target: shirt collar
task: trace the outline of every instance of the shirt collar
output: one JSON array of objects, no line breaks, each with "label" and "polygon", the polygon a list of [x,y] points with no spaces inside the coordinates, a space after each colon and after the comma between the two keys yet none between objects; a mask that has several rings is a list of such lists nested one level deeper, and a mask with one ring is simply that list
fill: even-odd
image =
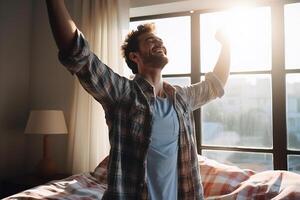
[{"label": "shirt collar", "polygon": [[[139,74],[136,74],[134,78],[134,80],[139,86],[145,94],[149,99],[154,98],[155,98],[154,89],[154,87],[143,77]],[[163,87],[168,96],[173,97],[174,97],[175,91],[176,93],[176,88],[171,85],[168,83],[164,81],[163,82]]]}]

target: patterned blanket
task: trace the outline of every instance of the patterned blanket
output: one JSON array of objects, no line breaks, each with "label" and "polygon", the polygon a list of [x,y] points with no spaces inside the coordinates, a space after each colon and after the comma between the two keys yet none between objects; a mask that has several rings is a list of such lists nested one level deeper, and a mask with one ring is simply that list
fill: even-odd
[{"label": "patterned blanket", "polygon": [[[225,165],[199,155],[199,161],[201,174],[205,197],[206,199],[225,200],[237,199],[240,200],[248,199],[267,200],[271,199],[276,200],[282,199],[287,200],[291,200],[300,199],[300,175],[291,172],[283,171],[268,171],[256,173],[253,171],[239,168],[235,166]],[[107,159],[104,159],[96,168],[94,172],[90,173],[84,173],[71,176],[65,179],[52,181],[48,183],[22,192],[6,198],[7,199],[39,199],[72,200],[83,199],[90,200],[101,199],[106,187],[106,171]]]}]

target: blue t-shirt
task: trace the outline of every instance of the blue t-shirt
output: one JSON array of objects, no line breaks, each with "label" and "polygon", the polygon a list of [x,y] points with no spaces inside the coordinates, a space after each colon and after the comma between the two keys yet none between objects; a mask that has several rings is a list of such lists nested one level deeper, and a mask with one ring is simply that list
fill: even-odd
[{"label": "blue t-shirt", "polygon": [[177,115],[173,105],[169,98],[163,98],[157,97],[153,106],[154,110],[152,130],[151,137],[151,144],[150,142],[147,158],[147,181],[149,197],[150,200],[177,200],[178,186],[177,164],[178,148],[179,124]]}]

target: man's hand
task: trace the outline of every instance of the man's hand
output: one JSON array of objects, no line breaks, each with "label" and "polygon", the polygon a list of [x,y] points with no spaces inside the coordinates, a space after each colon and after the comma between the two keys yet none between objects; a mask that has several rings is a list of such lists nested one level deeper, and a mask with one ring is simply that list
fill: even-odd
[{"label": "man's hand", "polygon": [[215,38],[220,44],[228,46],[230,44],[230,40],[228,35],[226,31],[224,30],[226,29],[219,29],[216,31]]}]

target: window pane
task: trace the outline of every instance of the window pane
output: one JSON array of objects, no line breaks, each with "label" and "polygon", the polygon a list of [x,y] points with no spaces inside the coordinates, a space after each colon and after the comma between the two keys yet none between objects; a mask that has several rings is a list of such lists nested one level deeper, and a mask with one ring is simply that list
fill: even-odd
[{"label": "window pane", "polygon": [[169,77],[167,78],[163,78],[164,80],[172,85],[186,86],[190,85],[190,77]]},{"label": "window pane", "polygon": [[239,167],[243,169],[251,169],[257,171],[272,170],[273,168],[273,159],[272,154],[268,153],[250,153],[240,152],[228,151],[208,150],[203,150],[202,153],[205,156],[209,158],[225,164],[238,166]]},{"label": "window pane", "polygon": [[284,9],[284,13],[285,35],[285,65],[287,69],[289,69],[300,68],[300,56],[299,58],[300,47],[300,3],[294,3],[296,4],[291,4],[285,5]]},{"label": "window pane", "polygon": [[202,126],[202,143],[205,145],[212,145],[250,147],[255,147],[272,148],[272,114],[271,91],[271,80],[269,75],[231,75],[225,89],[225,95],[220,99],[214,100],[203,107],[201,128]]},{"label": "window pane", "polygon": [[212,71],[218,57],[220,49],[220,45],[215,39],[215,32],[219,29],[225,29],[231,41],[231,71],[242,71],[265,70],[271,70],[271,13],[269,7],[260,7],[260,8],[241,10],[232,10],[224,12],[218,12],[202,14],[200,16],[200,32],[201,64],[201,71],[203,72]]},{"label": "window pane", "polygon": [[296,155],[288,155],[288,170],[291,171],[295,172],[300,174],[300,156]]},{"label": "window pane", "polygon": [[191,63],[191,39],[190,34],[191,36],[190,29],[191,31],[190,24],[190,16],[185,16],[181,17],[175,17],[158,19],[132,22],[130,24],[130,30],[134,29],[140,24],[154,22],[156,26],[156,31],[158,36],[162,38],[167,49],[167,54],[169,59],[169,63],[165,67],[162,72],[165,74],[179,74],[190,73]]},{"label": "window pane", "polygon": [[295,149],[299,150],[300,148],[300,74],[288,74],[290,75],[286,75],[286,92],[287,98],[286,96],[287,114],[287,122],[288,142],[288,148],[291,149]]}]

